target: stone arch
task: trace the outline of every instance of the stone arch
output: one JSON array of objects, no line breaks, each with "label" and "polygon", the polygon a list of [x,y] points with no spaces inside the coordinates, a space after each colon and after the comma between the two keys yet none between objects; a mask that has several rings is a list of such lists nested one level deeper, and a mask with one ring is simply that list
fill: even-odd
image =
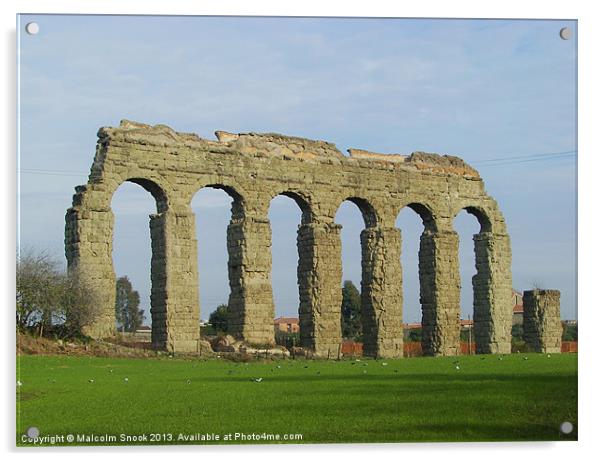
[{"label": "stone arch", "polygon": [[[492,222],[488,214],[483,207],[479,206],[467,206],[462,209],[476,218],[480,225],[480,232],[483,233],[488,232],[492,232]],[[458,213],[454,216],[457,217]]]},{"label": "stone arch", "polygon": [[[235,238],[237,224],[244,221],[245,213],[245,200],[243,194],[238,187],[223,181],[215,181],[208,179],[192,188],[188,206],[193,214],[194,220],[195,245],[194,256],[199,277],[199,314],[208,307],[203,305],[201,298],[204,289],[202,274],[205,262],[200,257],[199,243],[196,238],[197,226],[199,218],[202,214],[195,211],[192,206],[193,201],[201,191],[210,189],[222,191],[231,199],[228,223],[224,230],[224,237],[225,243],[223,248],[227,252],[226,262],[222,268],[226,270],[226,278],[228,282],[228,298],[223,301],[214,300],[211,307],[216,308],[217,304],[225,301],[228,305],[229,325],[234,326],[241,323],[240,312],[245,307],[240,305],[242,297],[239,273],[242,269],[239,255],[236,250],[237,246]],[[203,229],[201,227],[200,231],[202,236]],[[205,310],[206,315],[210,313]]]},{"label": "stone arch", "polygon": [[302,193],[290,190],[285,190],[272,197],[272,199],[279,195],[281,195],[292,199],[297,204],[300,209],[302,214],[301,219],[301,224],[309,224],[315,220],[315,214],[313,210],[312,211],[311,201],[307,195]]},{"label": "stone arch", "polygon": [[96,208],[96,200],[102,201],[102,207],[109,208],[114,194],[122,184],[128,182],[136,184],[142,187],[145,191],[149,192],[156,202],[157,209],[157,213],[162,213],[174,207],[174,199],[176,196],[172,184],[163,176],[151,170],[148,171],[137,168],[126,168],[122,170],[118,170],[108,178],[89,183],[85,188],[85,200],[82,204]]},{"label": "stone arch", "polygon": [[270,278],[270,259],[268,254],[270,245],[269,223],[266,217],[253,211],[262,205],[256,197],[249,198],[248,192],[235,181],[221,177],[205,177],[201,182],[196,182],[189,200],[190,203],[198,191],[207,188],[222,190],[232,198],[231,217],[226,232],[228,259],[228,278],[230,290],[228,298],[228,328],[231,335],[238,339],[245,339],[248,343],[267,344],[274,342],[273,323],[273,303]]},{"label": "stone arch", "polygon": [[186,207],[190,208],[192,201],[198,192],[205,188],[209,188],[223,191],[232,199],[231,214],[233,220],[240,220],[244,218],[246,212],[247,204],[246,191],[234,181],[227,178],[218,177],[211,175],[203,175],[200,180],[195,179],[190,186],[185,187],[186,192],[183,196],[182,202]]},{"label": "stone arch", "polygon": [[479,232],[473,235],[474,249],[474,265],[476,272],[472,279],[473,301],[473,322],[474,340],[477,353],[510,353],[512,305],[512,286],[510,271],[510,246],[508,236],[504,233],[499,233],[500,229],[495,229],[492,217],[493,212],[478,204],[464,204],[454,215],[454,221],[462,210],[475,217],[479,224]]},{"label": "stone arch", "polygon": [[457,256],[457,234],[449,228],[449,219],[444,204],[440,200],[430,199],[426,201],[415,196],[405,200],[397,215],[398,219],[404,209],[409,208],[418,215],[422,223],[423,229],[419,239],[418,254],[418,272],[419,298],[421,311],[422,351],[424,355],[456,355],[459,351],[459,327],[460,323],[459,304],[460,287]]},{"label": "stone arch", "polygon": [[[417,300],[420,310],[420,319],[423,350],[428,352],[433,349],[432,341],[437,329],[436,303],[432,296],[432,289],[435,281],[433,275],[433,254],[425,244],[429,237],[437,233],[437,222],[431,206],[425,203],[417,201],[410,201],[402,206],[397,213],[395,223],[401,232],[400,257],[404,310],[405,312],[410,303],[414,306]],[[410,234],[408,229],[399,223],[405,210],[411,210],[409,213],[416,222],[407,222],[410,228],[417,227],[418,236],[414,241],[416,234]],[[407,292],[408,280],[414,280],[416,276],[418,284],[418,294],[410,297]],[[408,273],[408,260],[410,259],[416,258],[417,264],[411,268],[417,272]],[[408,250],[404,244],[410,246],[413,255],[407,255]],[[412,241],[408,240],[408,235],[412,235]],[[402,318],[402,322],[406,321]]]},{"label": "stone arch", "polygon": [[315,214],[312,208],[312,197],[308,194],[294,189],[285,189],[276,193],[271,194],[267,212],[270,223],[270,237],[271,247],[270,256],[271,280],[273,284],[272,291],[274,298],[274,316],[279,315],[276,308],[276,295],[281,293],[275,289],[274,279],[279,275],[290,276],[288,269],[280,273],[275,277],[273,256],[274,252],[274,239],[276,230],[270,216],[274,200],[280,197],[286,197],[295,203],[301,216],[297,222],[296,229],[287,229],[287,231],[292,230],[296,240],[297,258],[294,271],[298,294],[298,298],[290,303],[297,303],[296,308],[299,318],[299,330],[301,343],[309,347],[313,347],[312,338],[311,306],[307,303],[308,297],[307,291],[310,285],[308,279],[311,275],[306,271],[313,266],[310,262],[312,257],[311,249],[305,248],[305,240],[304,236],[308,228],[312,228],[316,221]]},{"label": "stone arch", "polygon": [[431,206],[427,204],[418,202],[411,202],[402,206],[398,213],[396,217],[399,217],[399,214],[406,208],[410,209],[416,213],[421,219],[425,231],[433,232],[437,232],[437,222],[435,218],[435,214]]},{"label": "stone arch", "polygon": [[[151,217],[154,213],[160,213],[166,211],[168,204],[167,195],[161,186],[155,182],[146,178],[132,177],[121,182],[117,188],[111,193],[110,207],[111,213],[114,218],[114,225],[110,236],[111,242],[111,264],[116,276],[127,275],[131,280],[132,274],[128,271],[122,272],[118,274],[116,270],[120,251],[118,247],[121,242],[118,237],[119,229],[118,225],[119,217],[119,197],[117,197],[125,184],[135,184],[140,187],[135,187],[137,193],[145,195],[148,200],[147,192],[152,198],[154,211],[151,209],[147,217]],[[153,259],[154,247],[152,243],[152,237],[147,225],[145,237],[141,231],[137,243],[145,246],[142,254],[146,254],[147,250],[150,255],[147,261],[138,263],[145,269],[146,283],[151,282],[149,299],[145,301],[150,300],[150,318],[151,324],[152,338],[156,337],[158,329],[165,329],[165,325],[159,325],[165,319],[157,319],[155,314],[156,310],[153,301],[157,299],[153,294],[154,289],[153,291],[153,279],[156,284],[156,278],[153,273]],[[137,211],[143,211],[142,208]],[[146,288],[143,281],[143,287]],[[135,287],[140,290],[139,286]]]},{"label": "stone arch", "polygon": [[434,327],[433,354],[448,354],[457,351],[451,332],[456,314],[457,238],[451,223],[456,211],[465,208],[477,216],[482,226],[474,241],[483,251],[481,265],[489,269],[479,282],[487,300],[492,323],[486,343],[491,351],[509,349],[509,337],[504,337],[507,308],[499,300],[511,293],[510,248],[503,218],[494,200],[487,195],[479,173],[457,157],[418,153],[407,156],[377,154],[353,148],[347,158],[331,143],[269,133],[218,134],[218,141],[205,140],[194,134],[177,132],[166,127],[123,121],[119,127],[102,127],[98,132],[97,151],[87,185],[79,186],[66,216],[65,249],[71,271],[76,268],[93,280],[105,296],[101,303],[106,315],[89,326],[95,337],[110,335],[114,308],[114,276],[111,263],[111,241],[113,218],[110,208],[111,191],[125,180],[134,180],[150,191],[158,203],[157,214],[151,216],[152,253],[163,254],[165,260],[156,260],[156,273],[164,287],[153,295],[164,304],[163,315],[170,321],[162,343],[166,349],[193,352],[198,346],[198,282],[194,218],[189,202],[201,185],[222,188],[237,198],[228,232],[233,255],[232,276],[240,286],[241,314],[235,335],[248,341],[264,343],[273,336],[273,303],[271,287],[270,225],[266,215],[273,191],[291,196],[302,207],[302,222],[298,232],[298,248],[304,259],[298,270],[299,285],[303,284],[310,328],[304,344],[320,355],[334,354],[340,343],[341,269],[340,227],[333,220],[339,204],[348,199],[360,209],[364,223],[362,234],[362,274],[372,331],[369,344],[365,345],[369,356],[400,356],[401,270],[399,262],[400,232],[392,223],[396,205],[405,200],[421,215],[427,229],[420,241],[427,257],[432,296],[437,319],[452,319]]},{"label": "stone arch", "polygon": [[99,315],[101,320],[94,325],[87,328],[92,336],[109,336],[115,332],[115,301],[116,279],[113,262],[114,214],[111,207],[114,194],[121,185],[127,182],[137,184],[152,195],[155,201],[157,214],[150,214],[151,258],[151,300],[152,340],[155,347],[162,349],[169,348],[167,337],[166,279],[165,244],[164,235],[156,231],[156,224],[170,212],[170,192],[161,179],[146,175],[133,173],[121,176],[117,174],[108,183],[109,187],[103,182],[93,182],[85,186],[77,187],[73,202],[74,206],[68,210],[66,217],[66,255],[70,270],[77,269],[82,276],[90,280],[96,290],[102,309]]},{"label": "stone arch", "polygon": [[152,195],[156,203],[157,213],[161,213],[167,210],[169,206],[167,194],[163,188],[157,183],[147,178],[136,177],[132,177],[125,180],[124,182],[130,182],[136,184],[140,186]]},{"label": "stone arch", "polygon": [[370,202],[368,199],[363,198],[355,196],[348,196],[344,201],[348,201],[355,204],[361,212],[366,228],[376,227],[380,221],[376,209]]},{"label": "stone arch", "polygon": [[[403,355],[403,332],[401,327],[402,307],[400,252],[400,233],[398,229],[386,226],[373,201],[357,196],[349,196],[344,200],[355,204],[360,210],[364,223],[364,229],[360,232],[361,255],[361,318],[363,342],[363,355],[370,357],[378,357],[385,356],[398,357]],[[388,210],[381,202],[381,212]],[[339,288],[342,281],[342,276],[339,280]],[[339,307],[339,319],[342,314]]]}]

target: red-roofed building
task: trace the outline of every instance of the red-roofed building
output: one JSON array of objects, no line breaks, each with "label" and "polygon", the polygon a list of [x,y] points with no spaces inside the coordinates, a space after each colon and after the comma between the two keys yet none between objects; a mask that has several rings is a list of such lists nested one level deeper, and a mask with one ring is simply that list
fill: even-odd
[{"label": "red-roofed building", "polygon": [[299,332],[299,319],[291,317],[279,317],[274,320],[274,326],[275,330],[288,333],[295,333]]},{"label": "red-roofed building", "polygon": [[472,328],[473,326],[473,320],[465,319],[460,319],[460,323],[461,329],[465,329]]}]

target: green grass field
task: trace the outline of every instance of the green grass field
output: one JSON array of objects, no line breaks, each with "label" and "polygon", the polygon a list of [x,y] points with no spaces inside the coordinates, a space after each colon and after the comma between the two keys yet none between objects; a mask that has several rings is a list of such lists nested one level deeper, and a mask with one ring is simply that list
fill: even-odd
[{"label": "green grass field", "polygon": [[[115,435],[118,439],[107,443],[121,444],[120,434],[136,435],[147,434],[146,443],[207,443],[203,441],[178,441],[180,435],[219,434],[219,443],[242,443],[234,434],[279,434],[281,443],[286,434],[303,434],[295,443],[457,441],[575,440],[577,436],[577,354],[515,354],[506,356],[482,356],[402,359],[398,360],[326,361],[285,360],[269,362],[235,363],[223,360],[135,359],[53,356],[21,356],[17,358],[19,386],[17,392],[17,444],[23,445],[22,436],[31,425],[40,429],[40,435]],[[572,422],[576,429],[569,435],[560,435],[559,426],[564,421]],[[267,443],[272,441],[260,438],[249,443]],[[150,441],[150,434],[160,434],[157,440]]]}]

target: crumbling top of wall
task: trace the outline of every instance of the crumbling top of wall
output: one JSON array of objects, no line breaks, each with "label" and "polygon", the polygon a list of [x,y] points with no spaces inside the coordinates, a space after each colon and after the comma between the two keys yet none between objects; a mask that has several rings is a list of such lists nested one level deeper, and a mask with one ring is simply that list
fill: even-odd
[{"label": "crumbling top of wall", "polygon": [[337,164],[353,164],[374,168],[413,170],[425,170],[430,172],[456,175],[472,179],[480,179],[478,172],[459,157],[421,152],[414,152],[409,155],[376,153],[360,149],[348,149],[350,156],[345,156],[333,143],[273,133],[242,133],[236,134],[223,131],[215,131],[217,141],[206,140],[193,133],[180,133],[164,125],[149,125],[123,119],[118,128],[104,127],[99,130],[98,135],[101,144],[109,139],[147,145],[155,145],[163,148],[173,146],[187,146],[193,148],[202,148],[215,152],[229,152],[234,151],[258,157],[264,156],[281,158],[287,160],[300,160],[310,162]]}]

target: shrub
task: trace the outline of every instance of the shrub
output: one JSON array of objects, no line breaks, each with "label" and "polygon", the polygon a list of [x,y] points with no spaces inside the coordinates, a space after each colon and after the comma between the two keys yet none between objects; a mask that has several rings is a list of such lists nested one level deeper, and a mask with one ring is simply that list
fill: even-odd
[{"label": "shrub", "polygon": [[[83,326],[92,323],[98,315],[98,304],[95,290],[75,272],[68,273],[61,269],[57,261],[50,257],[47,252],[41,251],[27,250],[18,255],[16,267],[16,326],[21,331],[36,331],[41,336],[50,330],[62,336],[77,335]],[[61,328],[56,327],[61,324]]]}]

